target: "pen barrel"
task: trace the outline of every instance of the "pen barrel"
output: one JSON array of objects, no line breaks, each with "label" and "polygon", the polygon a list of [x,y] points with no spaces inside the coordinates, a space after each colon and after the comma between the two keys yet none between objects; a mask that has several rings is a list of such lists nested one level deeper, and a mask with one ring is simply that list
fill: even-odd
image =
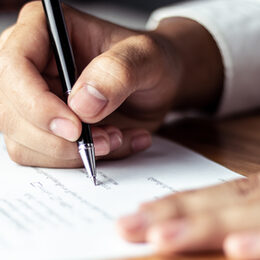
[{"label": "pen barrel", "polygon": [[52,44],[53,49],[57,66],[63,89],[63,93],[69,93],[72,89],[72,88],[75,83],[77,78],[77,74],[75,62],[73,53],[69,39],[65,21],[60,1],[58,0],[42,0],[43,5],[47,19],[47,23],[49,28],[50,34],[50,40]]},{"label": "pen barrel", "polygon": [[[50,40],[52,45],[59,74],[61,81],[64,94],[67,98],[71,91],[73,86],[75,83],[77,78],[77,74],[75,61],[71,45],[69,39],[61,4],[59,0],[42,0],[43,5],[44,9],[47,19],[48,28],[50,32]],[[89,124],[82,123],[82,132],[80,137],[77,142],[79,147],[82,147],[87,144],[93,144],[93,140]]]},{"label": "pen barrel", "polygon": [[93,144],[93,140],[91,132],[90,125],[85,123],[82,123],[82,132],[80,137],[77,142],[78,142],[79,147],[80,146],[86,144]]}]

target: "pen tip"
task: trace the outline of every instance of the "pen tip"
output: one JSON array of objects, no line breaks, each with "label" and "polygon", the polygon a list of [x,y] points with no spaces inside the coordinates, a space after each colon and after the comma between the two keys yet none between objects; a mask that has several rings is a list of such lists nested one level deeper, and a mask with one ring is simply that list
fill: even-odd
[{"label": "pen tip", "polygon": [[97,183],[96,176],[93,176],[93,182],[96,187],[97,185]]},{"label": "pen tip", "polygon": [[87,173],[90,179],[92,179],[95,186],[97,185],[96,177],[96,173],[95,160],[93,149],[81,149],[80,152],[81,157]]}]

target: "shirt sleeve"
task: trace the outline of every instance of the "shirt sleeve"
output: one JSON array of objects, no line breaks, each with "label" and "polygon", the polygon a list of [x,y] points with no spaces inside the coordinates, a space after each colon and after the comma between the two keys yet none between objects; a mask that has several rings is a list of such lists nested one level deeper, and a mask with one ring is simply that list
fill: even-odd
[{"label": "shirt sleeve", "polygon": [[225,72],[225,77],[223,94],[217,114],[223,116],[255,109],[260,107],[260,0],[200,0],[198,1],[187,2],[162,8],[154,12],[151,16],[147,25],[148,29],[155,29],[161,20],[168,17],[183,17],[191,19],[199,23],[206,28],[216,41],[222,56]]}]

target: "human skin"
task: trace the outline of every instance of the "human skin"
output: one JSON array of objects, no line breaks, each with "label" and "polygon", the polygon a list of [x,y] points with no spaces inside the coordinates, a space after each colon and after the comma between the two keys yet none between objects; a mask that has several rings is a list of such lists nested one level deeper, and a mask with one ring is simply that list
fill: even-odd
[{"label": "human skin", "polygon": [[132,242],[149,242],[154,244],[160,253],[168,255],[182,252],[186,252],[219,250],[223,249],[226,255],[234,259],[260,259],[260,212],[259,208],[260,194],[260,175],[255,175],[246,179],[242,179],[212,187],[170,195],[154,202],[149,202],[141,205],[137,213],[121,218],[118,222],[118,227],[119,231],[124,238]]},{"label": "human skin", "polygon": [[97,157],[106,159],[123,157],[143,150],[151,145],[151,133],[159,127],[168,111],[175,108],[193,108],[202,109],[216,103],[221,92],[222,74],[221,58],[215,43],[207,31],[200,25],[187,19],[178,18],[166,21],[153,32],[130,30],[93,17],[66,6],[64,8],[68,30],[75,56],[79,77],[68,100],[68,106],[61,100],[62,96],[59,78],[49,40],[45,17],[41,3],[37,1],[26,5],[20,12],[17,23],[2,34],[0,41],[0,130],[4,135],[10,157],[16,162],[23,165],[51,167],[81,167],[82,163],[78,154],[75,142],[81,133],[81,121],[93,124],[93,134]]},{"label": "human skin", "polygon": [[[93,124],[93,132],[97,157],[106,159],[119,158],[144,150],[151,145],[151,133],[159,128],[167,112],[179,109],[194,109],[213,112],[221,96],[224,74],[221,56],[215,42],[209,33],[199,24],[191,20],[183,18],[169,18],[162,21],[155,31],[135,31],[98,19],[65,6],[65,15],[79,73],[79,77],[68,100],[68,106],[63,102],[60,84],[49,40],[45,17],[40,2],[35,2],[26,5],[21,11],[17,23],[2,34],[0,40],[0,130],[4,135],[10,157],[17,163],[30,166],[61,167],[82,167],[75,142],[81,133],[81,121]],[[173,195],[160,200],[142,205],[138,213],[121,219],[118,223],[119,232],[132,243],[141,241],[154,243],[160,252],[170,254],[183,251],[224,249],[227,254],[239,258],[256,259],[260,257],[259,246],[260,241],[259,222],[259,176],[251,179],[225,184],[211,188]]]}]

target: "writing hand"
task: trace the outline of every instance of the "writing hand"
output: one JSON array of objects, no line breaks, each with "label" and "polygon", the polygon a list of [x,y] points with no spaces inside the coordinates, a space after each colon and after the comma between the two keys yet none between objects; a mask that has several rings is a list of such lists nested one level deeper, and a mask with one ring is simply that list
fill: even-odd
[{"label": "writing hand", "polygon": [[151,143],[150,133],[156,130],[162,124],[165,114],[173,108],[196,108],[201,109],[215,103],[221,91],[222,75],[221,57],[214,41],[203,27],[187,19],[176,18],[163,21],[155,32],[147,32],[130,30],[77,11],[64,5],[65,15],[78,69],[80,76],[73,89],[68,101],[69,108],[61,99],[62,95],[60,83],[49,39],[44,12],[40,2],[33,2],[26,5],[20,13],[17,23],[2,35],[0,41],[0,104],[1,108],[0,121],[0,131],[4,133],[8,151],[12,159],[20,164],[51,167],[80,167],[82,163],[78,155],[75,143],[81,132],[81,120],[94,125],[93,134],[97,157],[118,158],[146,149]]},{"label": "writing hand", "polygon": [[[17,23],[2,34],[0,40],[0,131],[4,134],[8,152],[11,158],[16,162],[23,165],[53,167],[78,167],[83,165],[78,153],[75,143],[81,132],[81,123],[77,115],[61,100],[63,96],[56,66],[49,40],[44,13],[40,2],[35,2],[26,5],[21,11]],[[126,141],[122,144],[123,139],[134,140],[134,137],[142,136],[147,139],[146,147],[150,146],[150,134],[145,130],[139,129],[134,132],[128,129],[122,131],[110,125],[92,128],[97,157],[103,157],[116,150],[120,147],[126,148],[132,144]],[[71,35],[73,31],[72,22],[76,26],[81,24],[84,29],[87,23],[80,22],[81,15],[70,8],[66,8],[69,19],[68,26]],[[87,65],[90,58],[83,58],[79,52],[76,59]],[[84,54],[86,56],[95,54],[90,51]],[[75,43],[81,39],[71,37]]]}]

